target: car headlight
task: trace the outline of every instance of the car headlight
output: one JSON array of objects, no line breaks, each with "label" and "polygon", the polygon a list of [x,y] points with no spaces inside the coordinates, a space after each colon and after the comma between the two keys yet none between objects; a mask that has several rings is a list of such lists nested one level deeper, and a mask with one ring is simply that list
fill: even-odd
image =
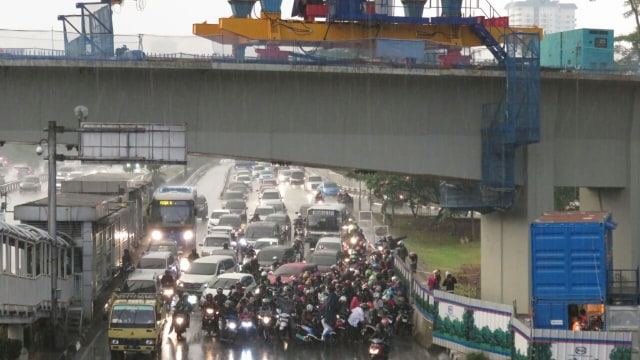
[{"label": "car headlight", "polygon": [[186,240],[188,241],[193,239],[194,234],[192,230],[188,230],[184,232],[183,236],[184,240]]},{"label": "car headlight", "polygon": [[228,329],[235,330],[237,326],[237,324],[235,322],[229,321],[227,325],[230,328]]},{"label": "car headlight", "polygon": [[119,345],[119,340],[117,339],[112,339],[111,342],[112,345]]},{"label": "car headlight", "polygon": [[242,327],[249,328],[247,327],[252,327],[253,323],[250,321],[242,321]]},{"label": "car headlight", "polygon": [[181,285],[182,287],[183,283],[181,280],[177,280],[176,283],[176,285],[180,287]]},{"label": "car headlight", "polygon": [[145,341],[145,345],[153,345],[155,344],[155,340],[153,339],[146,339]]},{"label": "car headlight", "polygon": [[158,230],[153,230],[151,233],[151,238],[154,240],[160,240],[162,237],[162,232]]}]

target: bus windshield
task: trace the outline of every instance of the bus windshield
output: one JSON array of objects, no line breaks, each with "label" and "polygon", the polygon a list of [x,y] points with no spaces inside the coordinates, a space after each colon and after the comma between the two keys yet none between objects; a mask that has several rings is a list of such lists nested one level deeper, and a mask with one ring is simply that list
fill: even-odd
[{"label": "bus windshield", "polygon": [[309,209],[307,213],[307,229],[310,231],[320,231],[339,232],[341,220],[339,211],[331,210]]},{"label": "bus windshield", "polygon": [[150,222],[154,224],[170,225],[185,225],[193,223],[195,221],[194,212],[194,203],[187,200],[174,201],[156,200],[151,204],[151,211]]}]

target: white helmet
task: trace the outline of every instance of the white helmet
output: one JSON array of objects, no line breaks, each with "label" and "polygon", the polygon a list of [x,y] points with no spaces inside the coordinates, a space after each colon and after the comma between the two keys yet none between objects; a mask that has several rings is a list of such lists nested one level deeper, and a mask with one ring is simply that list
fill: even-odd
[{"label": "white helmet", "polygon": [[308,304],[306,307],[306,310],[309,311],[313,311],[314,308],[312,304]]},{"label": "white helmet", "polygon": [[404,246],[404,244],[402,240],[400,240],[399,242],[398,240],[397,246]]},{"label": "white helmet", "polygon": [[339,298],[339,302],[344,303],[346,303],[347,299],[346,296],[342,295],[344,296],[342,296]]},{"label": "white helmet", "polygon": [[263,271],[261,274],[262,277],[265,277],[269,274],[265,271]]}]

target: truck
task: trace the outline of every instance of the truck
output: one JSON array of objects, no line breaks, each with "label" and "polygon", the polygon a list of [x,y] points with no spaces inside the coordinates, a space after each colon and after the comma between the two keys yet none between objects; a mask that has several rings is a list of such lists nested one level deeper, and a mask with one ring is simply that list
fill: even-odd
[{"label": "truck", "polygon": [[126,354],[145,353],[150,354],[152,358],[156,357],[160,350],[164,327],[166,323],[165,308],[162,304],[161,299],[157,294],[149,293],[120,293],[115,294],[108,319],[108,341],[111,355],[111,359],[124,359]]}]

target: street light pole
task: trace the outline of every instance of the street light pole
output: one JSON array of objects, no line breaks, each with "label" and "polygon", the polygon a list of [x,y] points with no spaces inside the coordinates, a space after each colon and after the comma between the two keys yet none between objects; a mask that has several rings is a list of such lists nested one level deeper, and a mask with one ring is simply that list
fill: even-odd
[{"label": "street light pole", "polygon": [[56,176],[56,129],[56,121],[49,121],[48,124],[48,181],[48,231],[52,241],[50,253],[51,299],[51,316],[53,348],[57,348],[57,322],[58,304],[57,292],[58,260],[57,225]]}]

